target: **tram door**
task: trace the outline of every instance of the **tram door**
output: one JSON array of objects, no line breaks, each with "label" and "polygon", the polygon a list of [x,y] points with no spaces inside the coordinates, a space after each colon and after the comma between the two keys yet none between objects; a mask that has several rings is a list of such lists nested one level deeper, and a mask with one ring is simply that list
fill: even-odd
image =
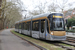
[{"label": "tram door", "polygon": [[45,19],[41,20],[41,24],[40,31],[41,29],[40,34],[40,38],[46,39],[45,38]]},{"label": "tram door", "polygon": [[29,26],[27,26],[28,30],[27,35],[30,35],[30,23],[29,21],[27,25]]}]

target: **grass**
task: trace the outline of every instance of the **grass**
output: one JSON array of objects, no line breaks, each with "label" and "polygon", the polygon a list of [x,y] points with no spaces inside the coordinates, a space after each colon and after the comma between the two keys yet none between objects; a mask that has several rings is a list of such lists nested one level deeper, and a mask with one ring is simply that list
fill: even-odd
[{"label": "grass", "polygon": [[66,50],[64,49],[59,47],[51,44],[44,41],[38,40],[39,39],[35,39],[31,37],[24,35],[18,33],[13,30],[10,31],[17,35],[25,39],[34,43],[47,49],[48,50]]}]

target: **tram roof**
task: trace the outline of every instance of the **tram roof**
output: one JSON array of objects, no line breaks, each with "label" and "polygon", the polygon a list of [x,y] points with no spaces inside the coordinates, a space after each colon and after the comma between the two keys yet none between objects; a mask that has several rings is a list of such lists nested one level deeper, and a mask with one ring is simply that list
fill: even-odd
[{"label": "tram roof", "polygon": [[51,13],[44,13],[46,14],[42,14],[34,16],[31,18],[33,19],[41,17],[49,17],[47,16]]},{"label": "tram roof", "polygon": [[42,14],[30,17],[30,18],[25,19],[18,21],[20,22],[33,19],[41,17],[45,17],[46,15],[46,17],[51,13],[44,13],[46,14]]},{"label": "tram roof", "polygon": [[[18,21],[15,23],[19,23],[20,22],[29,20],[41,17],[48,17],[48,15],[55,13],[60,13],[58,12],[53,12],[49,13],[46,13],[34,16],[33,16],[29,18]],[[63,14],[62,12],[61,14]]]}]

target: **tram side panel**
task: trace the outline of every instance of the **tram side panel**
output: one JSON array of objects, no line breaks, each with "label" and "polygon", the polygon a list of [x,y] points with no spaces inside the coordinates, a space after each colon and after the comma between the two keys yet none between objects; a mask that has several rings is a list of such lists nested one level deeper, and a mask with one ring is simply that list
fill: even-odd
[{"label": "tram side panel", "polygon": [[45,19],[41,19],[43,20],[40,20],[40,37],[41,39],[45,39],[46,37],[45,36],[46,32],[45,29],[46,25],[44,24],[46,24]]},{"label": "tram side panel", "polygon": [[28,25],[27,29],[28,27],[27,31],[28,29],[27,35],[31,36],[30,35],[30,27],[31,23],[29,21],[27,27]]},{"label": "tram side panel", "polygon": [[22,22],[21,25],[21,32],[23,35],[24,26],[24,22]]},{"label": "tram side panel", "polygon": [[30,29],[31,23],[29,22],[24,22],[22,25],[22,30],[21,30],[23,34],[31,36],[30,35]]},{"label": "tram side panel", "polygon": [[24,30],[23,32],[26,36],[27,34],[27,23],[24,23]]},{"label": "tram side panel", "polygon": [[45,37],[46,35],[46,40],[50,40],[50,35],[49,31],[48,20],[46,18],[46,30]]},{"label": "tram side panel", "polygon": [[32,37],[37,38],[39,38],[39,20],[35,21],[32,21]]}]

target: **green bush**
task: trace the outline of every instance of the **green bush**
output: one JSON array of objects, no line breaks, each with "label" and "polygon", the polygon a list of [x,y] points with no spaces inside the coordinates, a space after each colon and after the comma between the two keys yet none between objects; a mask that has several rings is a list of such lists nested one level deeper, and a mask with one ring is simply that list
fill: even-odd
[{"label": "green bush", "polygon": [[75,30],[66,30],[66,32],[73,32],[74,34]]},{"label": "green bush", "polygon": [[69,28],[70,27],[75,26],[75,18],[72,18],[67,20],[67,25],[66,23],[68,30]]}]

